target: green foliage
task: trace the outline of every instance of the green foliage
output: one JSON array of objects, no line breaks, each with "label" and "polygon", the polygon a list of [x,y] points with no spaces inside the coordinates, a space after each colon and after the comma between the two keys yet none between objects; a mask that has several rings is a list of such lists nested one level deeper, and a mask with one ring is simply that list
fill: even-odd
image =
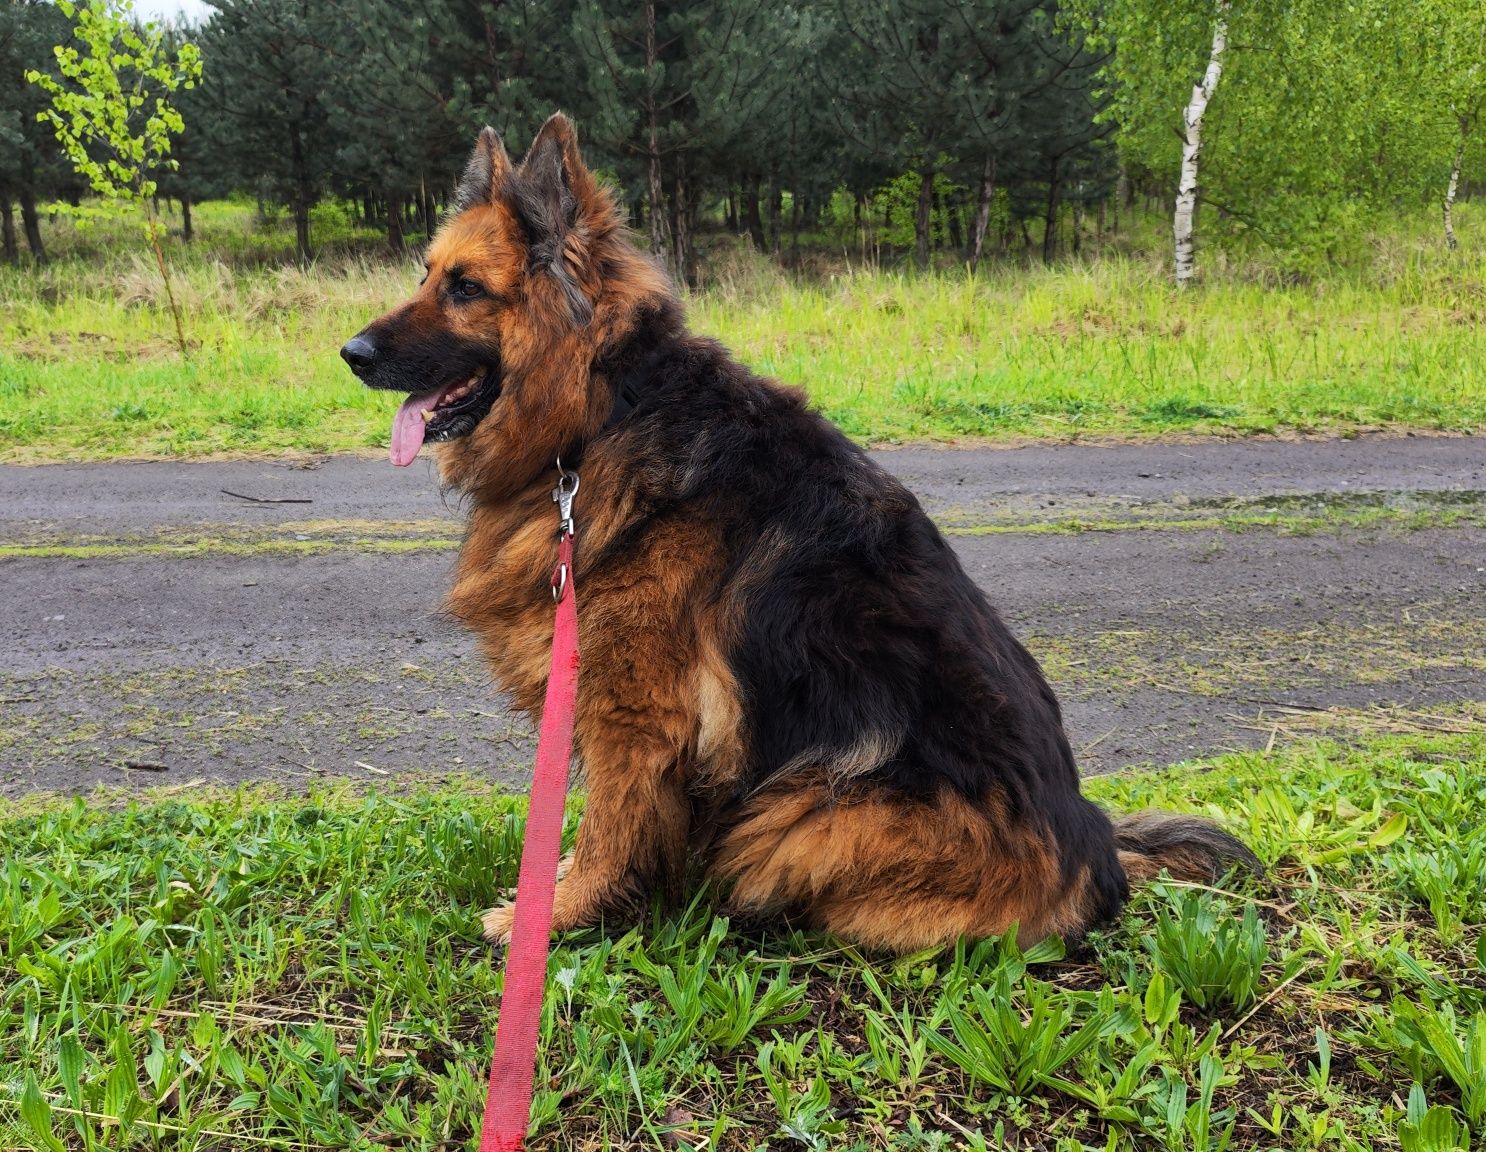
[{"label": "green foliage", "polygon": [[45,252],[38,225],[38,202],[59,189],[64,165],[56,160],[54,141],[37,116],[46,106],[45,93],[25,79],[28,70],[52,67],[52,46],[66,34],[67,22],[60,9],[47,0],[15,0],[0,6],[0,209],[4,215],[4,248],[0,258],[12,262],[19,258],[19,244],[12,228],[12,202],[19,199],[28,246],[36,260],[44,260]]},{"label": "green foliage", "polygon": [[1413,894],[1427,905],[1442,936],[1452,942],[1460,938],[1463,925],[1482,923],[1486,918],[1486,895],[1480,879],[1486,875],[1486,829],[1479,829],[1470,835],[1452,842],[1435,842],[1426,846],[1403,843],[1391,853],[1390,862]]},{"label": "green foliage", "polygon": [[1406,1116],[1399,1124],[1398,1138],[1404,1152],[1470,1152],[1471,1145],[1469,1128],[1461,1124],[1452,1110],[1442,1105],[1427,1106],[1422,1087],[1416,1084],[1411,1088]]},{"label": "green foliage", "polygon": [[1390,1013],[1371,1017],[1366,1037],[1371,1044],[1395,1058],[1418,1082],[1427,1083],[1443,1080],[1460,1092],[1461,1107],[1468,1121],[1475,1126],[1486,1120],[1486,1007],[1463,1019],[1458,1019],[1455,1006],[1448,1002],[1438,1003],[1400,999],[1393,1001]]},{"label": "green foliage", "polygon": [[1119,1012],[1111,995],[1103,995],[1077,1013],[1077,1000],[1038,980],[1023,981],[1019,995],[1014,995],[1010,970],[1003,968],[987,982],[969,987],[969,1006],[946,1009],[952,1038],[935,1031],[929,1035],[930,1044],[973,1080],[983,1081],[1009,1097],[1021,1098],[1038,1086],[1053,1083],[1060,1072],[1106,1036],[1128,1029],[1129,1014]]},{"label": "green foliage", "polygon": [[1246,904],[1237,920],[1228,907],[1210,893],[1199,891],[1181,892],[1159,884],[1155,891],[1159,903],[1153,933],[1145,942],[1154,962],[1196,1007],[1210,1011],[1221,1007],[1242,1011],[1255,1001],[1261,985],[1261,975],[1270,955],[1266,930],[1252,904]]},{"label": "green foliage", "polygon": [[[1410,819],[1449,831],[1470,812],[1448,786],[1414,786],[1443,762],[1478,780],[1486,768],[1486,745],[1479,735],[1380,738],[1358,749],[1307,745],[1089,782],[1098,800],[1120,810],[1154,803],[1222,814],[1232,827],[1268,823],[1277,801],[1258,802],[1261,785],[1310,822],[1305,837],[1280,828],[1264,854],[1278,866],[1289,932],[1271,942],[1258,1012],[1214,998],[1205,1019],[1143,941],[1188,907],[1172,895],[1137,903],[1074,958],[1053,941],[1022,951],[1011,937],[896,959],[868,958],[825,938],[786,933],[739,935],[702,891],[687,908],[658,909],[638,927],[569,935],[553,948],[534,1111],[533,1149],[681,1142],[738,1152],[764,1144],[809,1149],[1047,1148],[1195,1152],[1252,1147],[1353,1152],[1398,1144],[1410,1152],[1464,1151],[1479,1124],[1486,1017],[1475,950],[1447,946],[1430,926],[1399,915],[1412,901],[1379,850],[1335,853],[1332,833],[1413,797]],[[0,821],[0,1146],[20,1149],[277,1145],[448,1147],[474,1138],[500,994],[498,967],[478,937],[478,911],[514,874],[519,854],[520,804],[471,779],[413,792],[325,790],[289,799],[248,790],[112,804],[32,800]],[[1375,1085],[1415,1081],[1406,1105]]]},{"label": "green foliage", "polygon": [[1437,202],[1444,196],[1454,154],[1472,138],[1486,86],[1479,55],[1486,38],[1486,9],[1476,0],[1444,0],[1402,5],[1389,0],[1220,3],[1210,0],[1070,0],[1064,11],[1111,55],[1105,70],[1122,158],[1135,179],[1166,196],[1176,187],[1184,107],[1204,71],[1220,15],[1229,31],[1222,78],[1203,125],[1199,194],[1209,207],[1201,226],[1232,252],[1268,251],[1296,275],[1313,275],[1331,263],[1355,254],[1378,221]]},{"label": "green foliage", "polygon": [[48,93],[52,104],[38,115],[50,124],[74,169],[102,201],[72,209],[83,223],[95,214],[143,207],[145,228],[171,305],[179,351],[186,355],[186,339],[160,243],[160,226],[154,211],[157,172],[170,166],[171,137],[184,131],[184,122],[169,99],[181,88],[193,89],[202,71],[199,51],[190,43],[180,43],[172,54],[165,51],[163,31],[151,24],[137,29],[130,20],[132,0],[90,0],[80,5],[58,0],[58,7],[74,24],[73,35],[83,48],[60,44],[54,49],[62,81],[36,68],[27,72],[27,79]]},{"label": "green foliage", "polygon": [[121,204],[132,207],[148,201],[156,192],[155,172],[168,165],[172,136],[184,131],[184,123],[169,99],[180,88],[192,89],[202,74],[200,55],[194,44],[182,44],[172,58],[162,50],[163,32],[152,24],[137,29],[130,21],[131,0],[90,0],[80,5],[58,0],[58,8],[75,23],[74,36],[83,46],[57,45],[55,52],[63,83],[41,70],[29,70],[26,78],[49,94],[52,104],[39,115],[51,124],[72,165],[109,209]]},{"label": "green foliage", "polygon": [[1486,780],[1472,773],[1434,768],[1422,774],[1417,783],[1418,796],[1405,798],[1399,806],[1409,819],[1412,834],[1392,845],[1387,862],[1408,893],[1428,908],[1442,937],[1452,943],[1461,939],[1465,929],[1486,923],[1486,894],[1479,879],[1486,874]]}]

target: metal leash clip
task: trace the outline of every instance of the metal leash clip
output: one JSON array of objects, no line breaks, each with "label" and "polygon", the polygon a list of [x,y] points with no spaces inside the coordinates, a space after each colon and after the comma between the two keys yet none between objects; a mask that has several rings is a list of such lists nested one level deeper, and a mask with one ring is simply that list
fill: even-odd
[{"label": "metal leash clip", "polygon": [[[579,477],[577,473],[563,468],[559,457],[556,462],[561,477],[552,493],[552,500],[558,505],[560,517],[558,536],[560,543],[560,557],[565,547],[571,555],[571,540],[575,533],[575,526],[572,514],[573,502],[579,487]],[[568,563],[560,560],[552,575],[552,590],[554,602],[560,602],[568,582]]]},{"label": "metal leash clip", "polygon": [[579,477],[577,473],[563,469],[559,457],[556,462],[561,477],[552,492],[552,499],[559,507],[560,516],[559,535],[575,535],[575,528],[572,512],[573,502],[579,488]]}]

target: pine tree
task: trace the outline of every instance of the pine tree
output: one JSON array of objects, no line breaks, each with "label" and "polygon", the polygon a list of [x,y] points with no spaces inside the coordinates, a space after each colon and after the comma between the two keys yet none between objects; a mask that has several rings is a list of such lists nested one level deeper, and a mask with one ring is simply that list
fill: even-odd
[{"label": "pine tree", "polygon": [[337,147],[334,171],[348,192],[358,188],[386,202],[390,244],[401,244],[400,209],[411,200],[426,232],[432,233],[437,201],[454,183],[470,140],[487,122],[509,140],[525,139],[553,111],[552,90],[564,74],[554,54],[568,30],[570,10],[562,3],[517,2],[493,7],[470,0],[443,0],[414,8],[389,0],[351,0],[342,10],[344,72],[349,82],[339,90],[353,94],[353,99],[326,93],[325,104]]},{"label": "pine tree", "polygon": [[[335,11],[315,0],[212,0],[217,9],[200,33],[208,80],[203,90],[232,146],[225,150],[233,180],[239,187],[252,188],[290,206],[295,224],[297,257],[302,264],[311,260],[310,211],[326,191],[337,145],[322,97],[351,79],[340,56],[339,39],[346,29],[334,22]],[[353,98],[344,90],[334,97],[340,100]]]},{"label": "pine tree", "polygon": [[[1116,126],[1104,115],[1106,99],[1097,95],[1104,57],[1087,49],[1082,33],[1058,29],[1055,6],[1046,4],[1026,13],[1018,35],[1024,59],[1035,63],[1020,69],[1014,100],[1009,101],[1005,135],[1012,158],[1005,175],[1013,190],[1013,203],[1022,215],[1039,214],[1043,221],[1042,258],[1049,264],[1056,255],[1062,206],[1072,205],[1076,219],[1085,207],[1099,203],[1112,193],[1118,169],[1112,142]],[[1076,225],[1072,242],[1076,248],[1079,242]]]},{"label": "pine tree", "polygon": [[25,80],[28,69],[56,72],[52,48],[68,37],[68,23],[59,9],[47,0],[7,0],[0,4],[0,237],[4,237],[0,253],[8,263],[20,258],[15,215],[17,204],[29,253],[39,262],[47,258],[39,225],[38,201],[76,183],[65,177],[52,131],[36,119],[48,102],[45,93]]},{"label": "pine tree", "polygon": [[585,107],[586,138],[611,160],[628,185],[644,188],[651,252],[667,262],[678,279],[691,282],[695,273],[692,239],[706,191],[725,182],[724,159],[776,94],[777,56],[791,25],[762,0],[709,0],[687,5],[648,0],[634,6],[614,0],[583,0],[572,24],[580,74],[586,78]]}]

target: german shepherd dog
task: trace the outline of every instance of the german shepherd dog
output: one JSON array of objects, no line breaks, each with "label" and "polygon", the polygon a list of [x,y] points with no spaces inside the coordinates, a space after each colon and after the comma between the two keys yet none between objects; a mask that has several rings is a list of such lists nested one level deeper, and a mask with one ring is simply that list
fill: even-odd
[{"label": "german shepherd dog", "polygon": [[[1199,820],[1149,812],[1113,822],[1083,795],[1057,702],[1037,663],[1013,637],[912,495],[790,389],[750,373],[714,341],[689,335],[671,283],[629,239],[612,198],[583,164],[572,124],[559,114],[544,124],[523,161],[514,166],[493,129],[481,132],[415,295],[349,340],[341,354],[368,387],[410,394],[393,421],[390,458],[403,467],[432,442],[443,483],[464,495],[470,516],[447,609],[477,635],[498,684],[534,718],[542,707],[552,636],[557,514],[551,501],[556,459],[580,472],[575,565],[583,655],[575,738],[588,793],[575,851],[556,890],[556,932],[623,917],[656,888],[675,893],[693,862],[715,881],[734,913],[813,926],[874,949],[905,951],[1016,929],[1025,944],[1055,932],[1073,939],[1121,909],[1130,883],[1159,873],[1208,882],[1232,864],[1259,864],[1238,840]],[[504,942],[513,923],[509,905],[485,913],[486,936]]]}]

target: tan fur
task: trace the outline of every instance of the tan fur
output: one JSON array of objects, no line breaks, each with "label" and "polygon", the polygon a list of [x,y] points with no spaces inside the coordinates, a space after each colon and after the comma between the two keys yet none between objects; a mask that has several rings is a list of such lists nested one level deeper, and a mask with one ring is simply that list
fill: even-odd
[{"label": "tan fur", "polygon": [[744,720],[735,679],[716,643],[715,636],[703,632],[694,677],[698,726],[693,777],[695,787],[715,792],[732,786],[742,774],[746,752],[742,732]]},{"label": "tan fur", "polygon": [[[588,543],[581,534],[575,556],[575,581],[581,601],[580,642],[583,669],[575,741],[586,781],[587,801],[572,868],[558,887],[553,924],[559,930],[596,921],[603,912],[625,909],[656,885],[674,890],[683,875],[690,828],[688,785],[704,723],[695,674],[701,660],[692,607],[698,591],[717,576],[705,559],[721,551],[704,526],[678,521],[650,533],[623,567],[589,579],[582,560]],[[488,542],[477,530],[466,543],[451,609],[483,638],[501,686],[537,712],[550,650],[551,608],[545,580],[528,608],[517,603],[523,588],[504,584],[506,549],[487,549]],[[600,493],[585,506],[596,536],[602,539],[606,517]]]},{"label": "tan fur", "polygon": [[898,752],[902,744],[901,734],[866,733],[845,747],[835,749],[817,748],[800,754],[784,765],[771,779],[770,783],[781,782],[792,774],[806,772],[825,778],[836,789],[856,778],[867,775],[879,768]]}]

